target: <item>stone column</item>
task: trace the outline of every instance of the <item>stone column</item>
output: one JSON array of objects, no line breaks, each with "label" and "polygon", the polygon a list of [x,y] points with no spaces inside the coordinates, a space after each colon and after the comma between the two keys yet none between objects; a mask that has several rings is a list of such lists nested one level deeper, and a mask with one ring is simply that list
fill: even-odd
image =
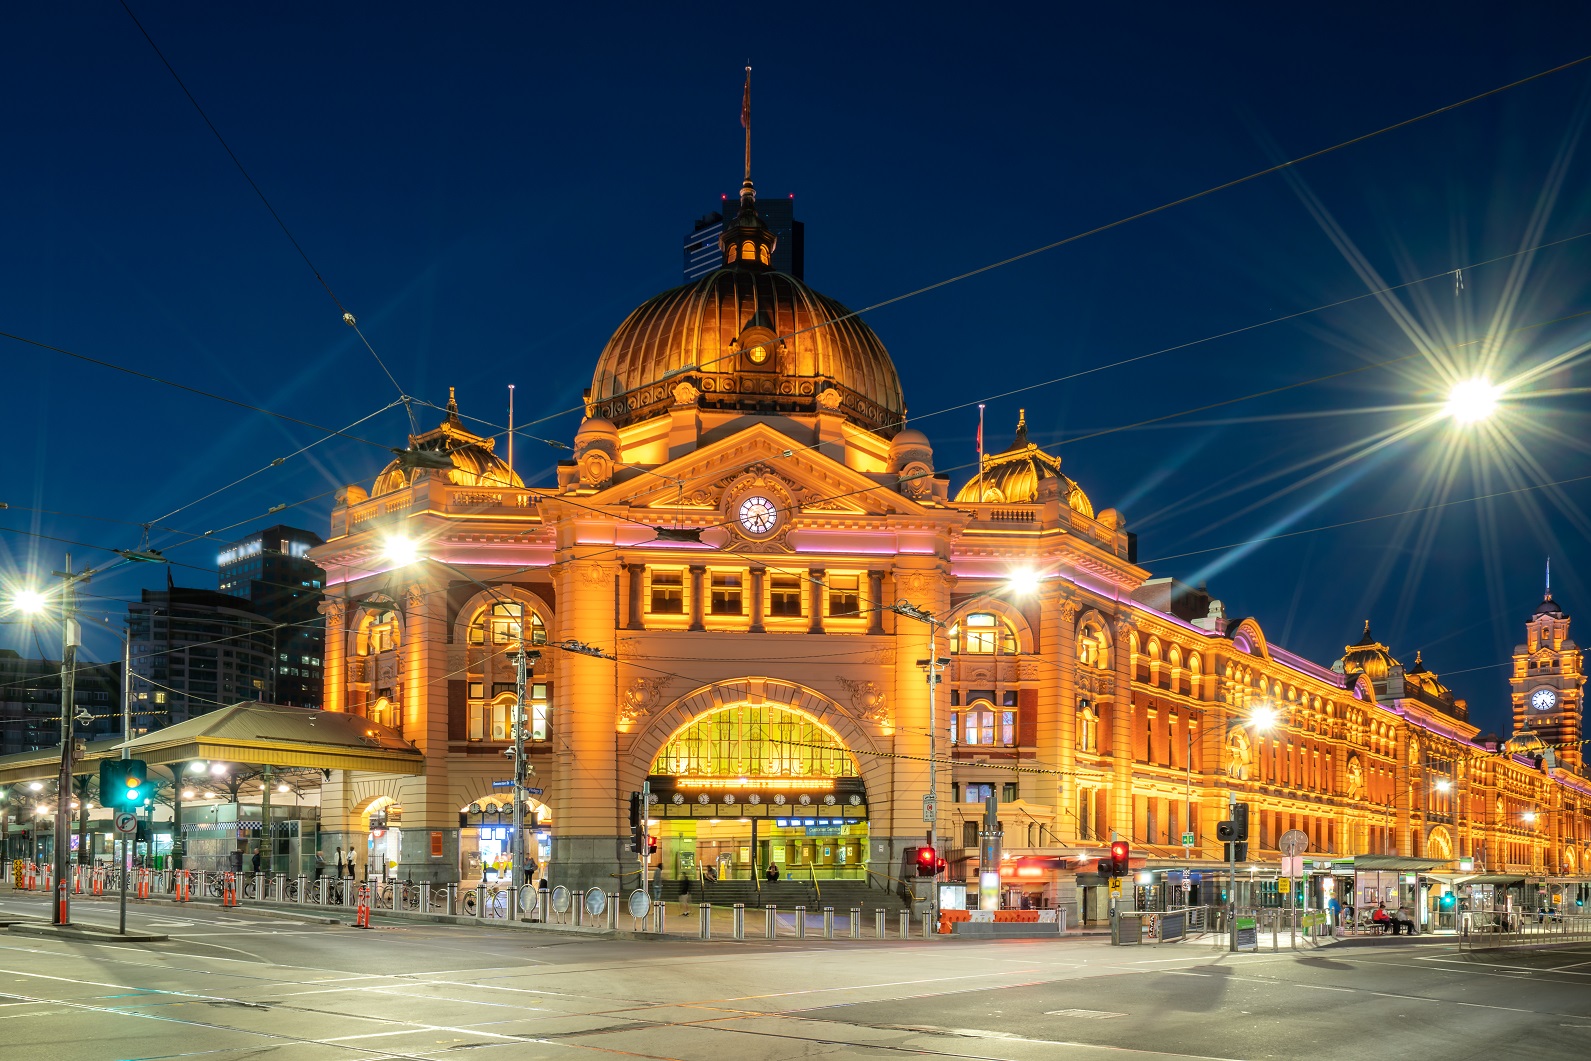
[{"label": "stone column", "polygon": [[[555,652],[554,702],[551,735],[559,751],[560,772],[556,790],[549,790],[555,823],[551,876],[572,888],[611,887],[610,874],[619,871],[619,847],[626,809],[621,807],[616,778],[616,663],[612,660],[568,652]],[[555,581],[558,602],[556,639],[572,639],[611,653],[615,644],[614,617],[617,564],[598,546],[571,546],[561,551]]]},{"label": "stone column", "polygon": [[1109,827],[1123,838],[1131,838],[1133,831],[1133,729],[1135,710],[1132,685],[1131,636],[1134,627],[1129,615],[1121,615],[1114,618],[1113,634],[1114,689],[1112,699],[1110,745],[1112,757],[1111,808]]},{"label": "stone column", "polygon": [[626,567],[628,575],[628,605],[627,630],[644,630],[643,596],[645,565],[641,563],[628,563]]},{"label": "stone column", "polygon": [[[448,749],[448,607],[446,570],[435,565],[417,567],[418,578],[404,590],[402,602],[404,614],[403,639],[400,649],[402,689],[399,704],[402,734],[424,754],[426,770],[424,776],[404,779],[400,786],[400,800],[403,810],[397,876],[437,884],[458,878],[458,808],[451,799]],[[442,854],[433,856],[429,833],[443,832]],[[361,850],[360,863],[367,857]]]},{"label": "stone column", "polygon": [[706,569],[704,565],[693,564],[689,566],[690,578],[690,612],[691,620],[689,630],[694,631],[701,631],[705,629],[704,622],[705,609],[703,595]]},{"label": "stone column", "polygon": [[333,598],[321,602],[317,609],[324,615],[325,631],[323,651],[323,693],[322,702],[324,710],[340,712],[347,710],[346,665],[347,641],[344,623],[346,612],[344,600]]},{"label": "stone column", "polygon": [[824,634],[824,594],[826,570],[820,567],[811,567],[808,572],[807,595],[810,605],[808,634]]},{"label": "stone column", "polygon": [[1076,604],[1057,581],[1045,584],[1040,600],[1036,652],[1044,662],[1039,665],[1036,726],[1042,759],[1052,762],[1061,773],[1053,779],[1056,814],[1049,825],[1056,836],[1078,839],[1076,768],[1076,728],[1078,692],[1076,686]]},{"label": "stone column", "polygon": [[760,565],[753,565],[750,570],[751,620],[748,633],[764,633],[765,594],[764,589],[766,573],[766,568]]},{"label": "stone column", "polygon": [[1400,724],[1394,727],[1394,832],[1395,853],[1405,857],[1415,855],[1412,831],[1411,785],[1413,781],[1409,763],[1409,736],[1405,725]]}]

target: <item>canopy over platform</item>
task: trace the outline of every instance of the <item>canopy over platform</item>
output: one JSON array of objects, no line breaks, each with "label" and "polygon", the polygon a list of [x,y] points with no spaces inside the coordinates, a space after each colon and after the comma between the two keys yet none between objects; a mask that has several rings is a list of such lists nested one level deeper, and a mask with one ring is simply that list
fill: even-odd
[{"label": "canopy over platform", "polygon": [[[129,756],[156,765],[197,760],[268,765],[276,767],[350,770],[415,776],[424,772],[423,754],[394,731],[356,715],[253,702],[241,702],[125,742]],[[60,745],[52,748],[0,757],[0,784],[50,780],[59,775]],[[99,760],[120,757],[123,743],[119,740],[93,742],[74,763],[74,774],[97,773]]]},{"label": "canopy over platform", "polygon": [[1360,872],[1393,872],[1429,874],[1442,868],[1454,865],[1456,860],[1385,854],[1358,854],[1353,856],[1324,859],[1306,854],[1305,860],[1315,863],[1317,873],[1320,862],[1329,860],[1332,865],[1332,871],[1337,873]]}]

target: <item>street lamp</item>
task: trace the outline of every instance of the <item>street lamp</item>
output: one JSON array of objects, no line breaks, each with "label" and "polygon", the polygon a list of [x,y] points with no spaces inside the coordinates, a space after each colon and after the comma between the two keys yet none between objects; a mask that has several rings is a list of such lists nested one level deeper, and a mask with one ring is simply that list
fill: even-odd
[{"label": "street lamp", "polygon": [[[1228,736],[1237,730],[1251,728],[1257,733],[1268,733],[1280,721],[1281,715],[1270,701],[1261,701],[1250,707],[1247,717],[1229,719],[1226,729]],[[1229,951],[1237,952],[1236,911],[1237,907],[1236,888],[1236,865],[1237,841],[1228,841],[1226,845],[1228,866],[1228,923]],[[1229,786],[1229,820],[1237,820],[1237,795],[1235,787]]]},{"label": "street lamp", "polygon": [[1483,421],[1495,414],[1502,389],[1483,377],[1477,377],[1456,383],[1451,389],[1444,408],[1445,413],[1461,425],[1470,425]]}]

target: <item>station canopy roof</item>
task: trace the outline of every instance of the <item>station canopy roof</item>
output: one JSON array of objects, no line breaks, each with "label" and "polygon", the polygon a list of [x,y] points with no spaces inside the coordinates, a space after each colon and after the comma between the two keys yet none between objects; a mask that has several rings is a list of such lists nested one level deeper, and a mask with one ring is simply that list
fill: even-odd
[{"label": "station canopy roof", "polygon": [[[338,769],[414,776],[424,772],[423,754],[393,730],[352,714],[253,702],[241,702],[163,729],[155,730],[125,743],[129,756],[153,765],[202,760],[295,768]],[[58,777],[60,755],[59,746],[0,757],[0,785]],[[95,773],[99,759],[120,758],[123,742],[115,739],[92,742],[74,764],[74,774]]]}]

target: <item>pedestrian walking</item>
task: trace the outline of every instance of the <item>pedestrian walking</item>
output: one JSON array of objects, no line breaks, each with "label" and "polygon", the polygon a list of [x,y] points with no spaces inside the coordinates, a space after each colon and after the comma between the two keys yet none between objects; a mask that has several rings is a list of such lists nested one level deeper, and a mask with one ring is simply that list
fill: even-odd
[{"label": "pedestrian walking", "polygon": [[322,876],[325,869],[325,860],[321,852],[317,850],[315,853],[315,858],[314,879],[319,880]]},{"label": "pedestrian walking", "polygon": [[691,881],[688,876],[682,876],[679,891],[679,899],[682,916],[689,916],[692,912],[691,908],[692,888]]},{"label": "pedestrian walking", "polygon": [[261,872],[262,854],[260,847],[256,846],[254,849],[251,860],[251,869],[253,874],[257,875]]}]

